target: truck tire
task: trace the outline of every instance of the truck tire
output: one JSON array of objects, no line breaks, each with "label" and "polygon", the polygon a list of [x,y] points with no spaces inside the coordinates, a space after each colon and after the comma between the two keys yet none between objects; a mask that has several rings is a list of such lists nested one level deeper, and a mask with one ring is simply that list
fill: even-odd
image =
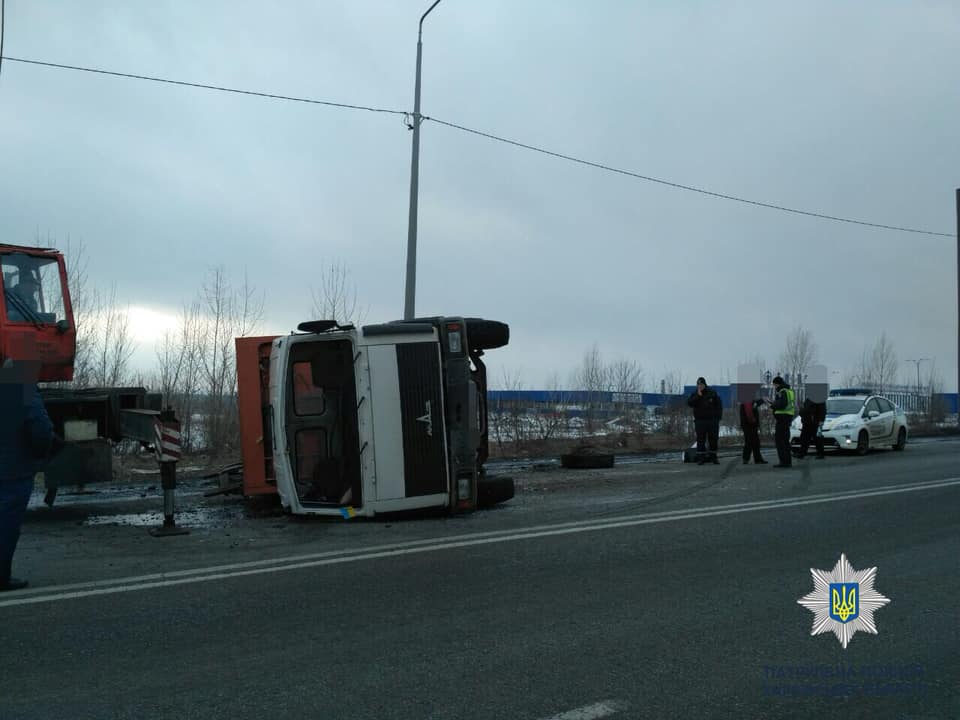
[{"label": "truck tire", "polygon": [[515,494],[515,487],[513,477],[483,477],[478,482],[478,507],[489,507],[496,504],[504,502],[513,498]]},{"label": "truck tire", "polygon": [[499,348],[507,345],[509,341],[509,326],[505,323],[477,318],[465,318],[468,345],[473,350],[486,350]]},{"label": "truck tire", "polygon": [[561,455],[561,467],[569,469],[606,469],[614,467],[615,456],[611,453],[572,453]]}]

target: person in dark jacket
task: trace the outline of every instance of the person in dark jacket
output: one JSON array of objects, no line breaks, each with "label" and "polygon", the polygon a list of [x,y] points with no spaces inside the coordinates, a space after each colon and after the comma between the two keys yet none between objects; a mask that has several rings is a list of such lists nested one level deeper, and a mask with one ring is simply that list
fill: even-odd
[{"label": "person in dark jacket", "polygon": [[748,465],[752,453],[755,464],[768,464],[761,455],[759,431],[760,427],[759,409],[765,401],[761,399],[756,399],[749,403],[740,403],[740,426],[744,436],[743,463]]},{"label": "person in dark jacket", "polygon": [[[722,403],[717,393],[707,385],[704,377],[699,377],[697,381],[697,389],[688,399],[688,405],[693,408],[697,441],[697,462],[701,465],[709,461],[715,464],[719,464],[717,453],[720,420],[722,416]],[[704,451],[709,443],[709,455]]]},{"label": "person in dark jacket", "polygon": [[826,404],[821,402],[815,402],[809,398],[805,399],[800,411],[802,426],[798,449],[795,457],[805,458],[812,440],[814,442],[817,450],[816,459],[824,459],[824,445],[822,435],[818,432],[821,424],[826,419]]},{"label": "person in dark jacket", "polygon": [[796,414],[796,404],[794,390],[778,375],[772,381],[776,394],[771,404],[774,413],[775,423],[775,439],[779,462],[773,467],[780,468],[788,468],[792,466],[792,457],[790,449],[790,426]]},{"label": "person in dark jacket", "polygon": [[0,591],[20,589],[27,586],[27,582],[11,576],[13,556],[20,536],[22,523],[34,483],[34,478],[51,449],[54,439],[53,428],[35,384],[11,381],[6,373],[0,380]]}]

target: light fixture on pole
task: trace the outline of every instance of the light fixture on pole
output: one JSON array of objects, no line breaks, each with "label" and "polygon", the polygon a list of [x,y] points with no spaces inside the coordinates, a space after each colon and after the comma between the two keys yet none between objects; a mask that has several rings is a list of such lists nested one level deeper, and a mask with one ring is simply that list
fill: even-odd
[{"label": "light fixture on pole", "polygon": [[930,362],[930,358],[919,358],[917,359],[907,359],[906,362],[913,363],[916,365],[917,375],[917,391],[918,397],[921,393],[920,370],[920,363],[926,361]]},{"label": "light fixture on pole", "polygon": [[422,27],[425,18],[441,0],[436,0],[420,18],[418,35],[416,63],[415,98],[412,125],[409,127],[413,130],[408,235],[404,311],[403,319],[408,320],[415,318],[416,257],[418,206],[419,145],[420,124],[422,120],[420,112],[421,72],[422,46]]}]

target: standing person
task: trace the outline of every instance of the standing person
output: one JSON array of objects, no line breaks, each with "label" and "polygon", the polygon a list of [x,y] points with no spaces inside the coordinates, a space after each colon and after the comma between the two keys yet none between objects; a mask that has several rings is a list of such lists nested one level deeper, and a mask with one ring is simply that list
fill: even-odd
[{"label": "standing person", "polygon": [[802,405],[800,414],[802,425],[799,448],[796,454],[798,458],[805,458],[812,440],[814,442],[817,450],[816,459],[824,459],[824,445],[822,436],[819,432],[820,426],[826,416],[826,404],[815,402],[807,397]]},{"label": "standing person", "polygon": [[779,462],[773,467],[782,468],[788,468],[792,466],[792,458],[790,448],[790,426],[796,413],[795,395],[793,389],[778,375],[772,382],[776,394],[771,406],[774,412],[775,422],[775,439]]},{"label": "standing person", "polygon": [[761,456],[759,429],[759,410],[765,400],[755,399],[750,403],[740,403],[740,426],[744,435],[743,464],[748,464],[752,453],[755,464],[768,464]]},{"label": "standing person", "polygon": [[53,443],[53,428],[35,384],[11,381],[4,370],[4,377],[0,377],[0,591],[15,590],[26,587],[28,582],[11,576],[13,556],[20,536],[21,526],[34,483],[34,477],[39,468],[41,460],[47,456]]},{"label": "standing person", "polygon": [[[697,441],[697,460],[699,465],[705,464],[708,460],[715,464],[719,464],[717,453],[720,420],[722,416],[722,403],[717,393],[707,385],[704,377],[698,377],[697,382],[697,389],[688,399],[688,405],[693,408]],[[709,445],[709,454],[705,453],[707,444]]]}]

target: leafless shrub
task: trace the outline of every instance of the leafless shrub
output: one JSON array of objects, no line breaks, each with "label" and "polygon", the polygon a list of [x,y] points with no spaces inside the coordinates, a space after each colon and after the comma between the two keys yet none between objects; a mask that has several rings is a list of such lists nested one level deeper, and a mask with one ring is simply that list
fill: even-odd
[{"label": "leafless shrub", "polygon": [[312,319],[334,320],[340,324],[361,324],[369,311],[358,304],[357,288],[351,277],[350,271],[344,263],[338,261],[320,268],[321,284],[319,288],[311,288],[312,300]]}]

